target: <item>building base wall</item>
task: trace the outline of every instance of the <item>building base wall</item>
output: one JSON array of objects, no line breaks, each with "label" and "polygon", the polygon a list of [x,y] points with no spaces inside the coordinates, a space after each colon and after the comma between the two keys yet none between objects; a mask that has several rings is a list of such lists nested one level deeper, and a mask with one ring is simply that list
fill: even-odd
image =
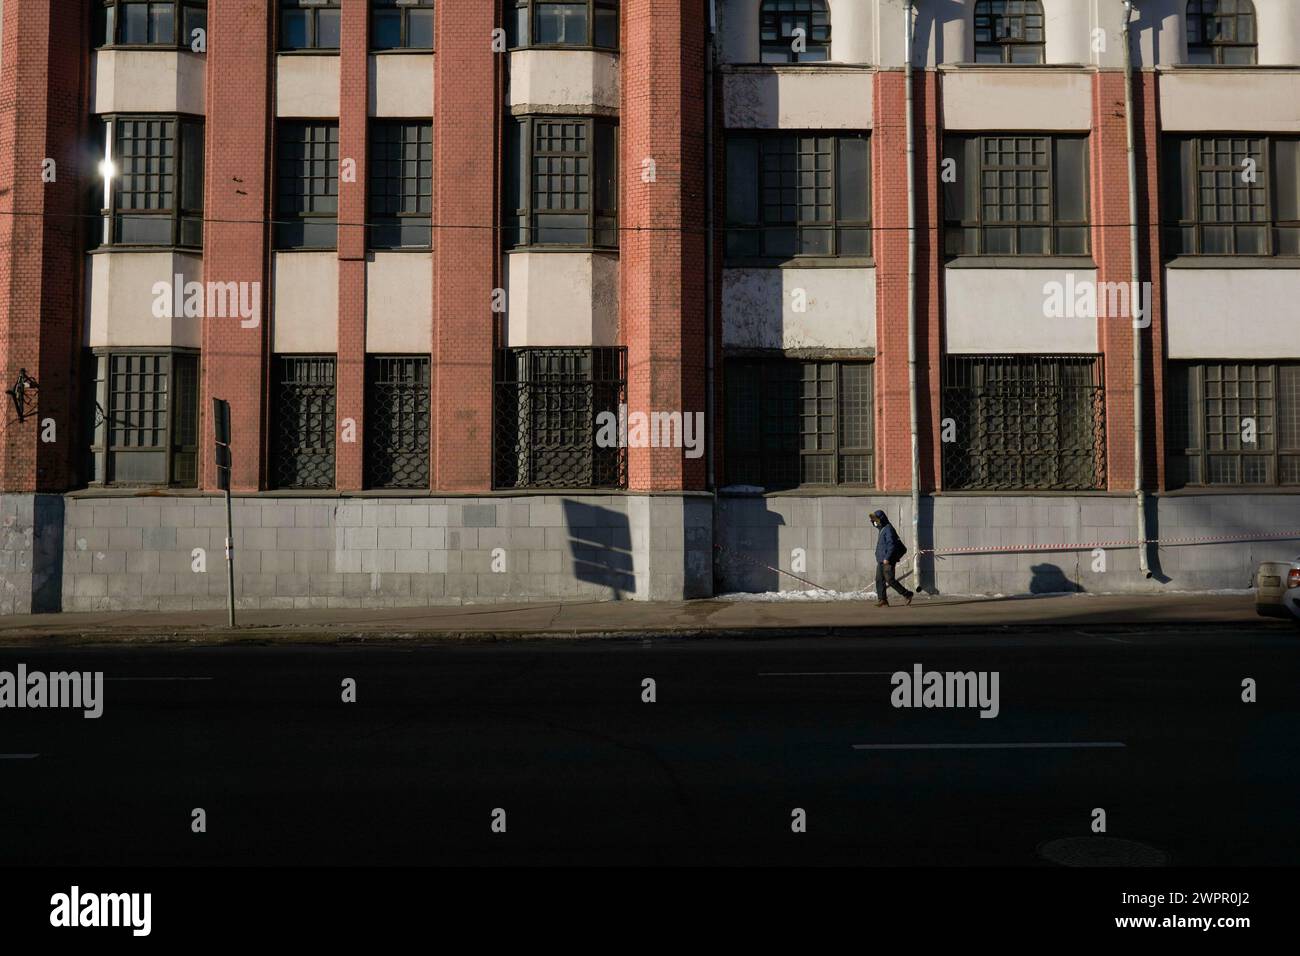
[{"label": "building base wall", "polygon": [[[541,600],[678,600],[711,594],[711,497],[689,494],[428,498],[358,497],[236,497],[233,504],[237,607],[244,608],[380,607]],[[226,606],[225,507],[222,497],[68,497],[63,543],[62,610],[191,610]]]},{"label": "building base wall", "polygon": [[25,614],[59,610],[62,574],[62,537],[64,529],[64,499],[61,495],[39,494],[1,494],[0,499],[0,614]]},{"label": "building base wall", "polygon": [[[923,556],[915,567],[910,496],[720,496],[718,506],[718,593],[809,590],[808,584],[769,568],[782,568],[829,590],[850,591],[874,587],[876,533],[867,516],[877,508],[884,509],[912,551],[901,566],[900,580],[909,588],[923,590],[940,594],[1145,593],[1250,588],[1261,560],[1290,560],[1300,553],[1300,496],[1236,494],[1178,495],[1147,498],[1148,539],[1160,539],[1161,547],[1150,549],[1151,578],[1139,571],[1133,498],[1129,495],[922,496],[919,547],[942,551],[968,549],[961,553]],[[1295,539],[1222,541],[1225,537],[1283,533],[1296,531]],[[1046,550],[1015,550],[1048,545]]]},{"label": "building base wall", "polygon": [[[1162,545],[1151,549],[1151,578],[1138,569],[1132,498],[1126,495],[950,495],[921,498],[920,547],[958,553],[924,555],[915,567],[909,496],[806,496],[708,495],[687,493],[426,498],[249,496],[234,498],[237,603],[240,608],[380,607],[567,600],[682,600],[724,593],[810,590],[812,585],[849,593],[873,586],[875,533],[866,516],[884,508],[912,550],[901,569],[904,584],[938,594],[1143,593],[1251,588],[1258,563],[1300,555],[1300,538],[1248,540],[1262,534],[1300,533],[1300,495],[1184,494],[1148,499],[1148,531]],[[55,611],[219,609],[226,605],[224,502],[217,496],[80,496],[0,494],[0,615]]]}]

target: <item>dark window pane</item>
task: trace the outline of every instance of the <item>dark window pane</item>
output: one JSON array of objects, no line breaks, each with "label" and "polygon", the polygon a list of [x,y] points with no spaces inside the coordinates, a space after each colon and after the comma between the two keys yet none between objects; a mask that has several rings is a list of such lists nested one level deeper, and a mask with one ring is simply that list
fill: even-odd
[{"label": "dark window pane", "polygon": [[143,45],[149,43],[149,10],[147,4],[139,3],[126,4],[123,11],[124,15],[122,20],[120,42],[125,45],[134,44]]},{"label": "dark window pane", "polygon": [[157,44],[174,44],[174,8],[168,3],[150,5],[150,42]]},{"label": "dark window pane", "polygon": [[728,139],[726,149],[727,167],[726,171],[727,219],[729,223],[746,224],[759,223],[758,149],[758,141],[749,137],[738,136]]},{"label": "dark window pane", "polygon": [[372,27],[371,44],[373,49],[381,50],[398,48],[401,44],[401,11],[393,9],[374,10],[372,18]]},{"label": "dark window pane", "polygon": [[598,47],[613,49],[619,48],[619,31],[618,10],[603,8],[596,8],[595,15],[595,28],[594,45]]},{"label": "dark window pane", "polygon": [[537,29],[536,42],[540,44],[573,45],[586,45],[588,41],[587,36],[587,9],[585,3],[541,3],[536,6],[536,25]]},{"label": "dark window pane", "polygon": [[847,220],[866,220],[870,219],[869,166],[869,153],[866,138],[846,137],[840,139],[837,174],[839,218]]},{"label": "dark window pane", "polygon": [[286,49],[303,49],[308,47],[310,41],[309,24],[308,19],[310,14],[306,11],[289,9],[283,11],[281,21],[281,48]]},{"label": "dark window pane", "polygon": [[407,47],[415,49],[434,49],[434,11],[430,9],[413,9],[408,11],[407,38]]},{"label": "dark window pane", "polygon": [[340,41],[340,11],[336,9],[319,9],[317,13],[317,33],[315,47],[323,49],[338,49]]},{"label": "dark window pane", "polygon": [[1079,222],[1088,220],[1087,180],[1088,170],[1086,140],[1079,138],[1063,138],[1055,141],[1056,164],[1054,188],[1056,204],[1056,216],[1059,220]]},{"label": "dark window pane", "polygon": [[207,25],[207,8],[201,7],[185,6],[183,14],[183,33],[180,38],[182,45],[192,47],[196,39],[195,31],[202,30],[206,35]]}]

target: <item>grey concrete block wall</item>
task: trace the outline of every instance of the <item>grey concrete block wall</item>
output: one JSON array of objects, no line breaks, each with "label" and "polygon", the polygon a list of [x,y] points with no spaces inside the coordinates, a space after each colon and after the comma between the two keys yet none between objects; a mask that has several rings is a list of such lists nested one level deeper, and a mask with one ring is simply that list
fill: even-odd
[{"label": "grey concrete block wall", "polygon": [[[370,498],[236,497],[233,506],[237,604],[246,608],[361,607],[532,600],[677,599],[709,595],[712,587],[712,498],[708,495],[615,495],[454,498]],[[63,610],[219,608],[226,600],[224,503],[219,497],[69,496],[62,538],[62,604]]]},{"label": "grey concrete block wall", "polygon": [[[886,509],[915,553],[908,495],[808,496],[610,494],[460,498],[312,498],[264,496],[235,498],[234,513],[238,604],[245,608],[348,607],[542,600],[677,600],[727,592],[805,590],[809,586],[775,567],[838,592],[873,587],[875,533],[867,517],[876,508]],[[922,498],[920,546],[952,552],[901,567],[904,582],[947,594],[1016,594],[1065,591],[1112,593],[1250,588],[1257,563],[1300,555],[1300,540],[1207,540],[1300,530],[1300,495],[1209,494],[1151,497],[1148,504],[1149,535],[1162,543],[1151,551],[1153,577],[1142,576],[1132,544],[1137,528],[1130,495],[945,495]],[[225,605],[225,512],[220,497],[3,495],[0,499],[0,611],[219,608]]]},{"label": "grey concrete block wall", "polygon": [[58,610],[62,585],[62,540],[65,510],[63,496],[44,494],[2,494],[0,498],[0,614],[26,613]]},{"label": "grey concrete block wall", "polygon": [[912,539],[910,496],[758,496],[724,494],[718,498],[715,533],[719,546],[716,587],[719,592],[806,591],[809,585],[769,568],[795,571],[796,548],[806,569],[799,576],[831,590],[850,591],[874,587],[874,530],[867,519],[871,511],[883,507],[914,552],[899,570],[907,586],[915,588],[918,577],[925,589],[950,594],[1016,594],[1073,591],[1095,593],[1140,593],[1250,588],[1257,565],[1263,560],[1288,560],[1300,554],[1300,539],[1241,540],[1218,543],[1207,539],[1300,531],[1300,495],[1258,494],[1177,495],[1147,498],[1148,538],[1161,542],[1150,550],[1152,578],[1145,577],[1138,567],[1137,524],[1132,495],[1035,496],[953,495],[921,498],[920,546],[966,552],[922,557],[919,568],[911,563],[918,543]]}]

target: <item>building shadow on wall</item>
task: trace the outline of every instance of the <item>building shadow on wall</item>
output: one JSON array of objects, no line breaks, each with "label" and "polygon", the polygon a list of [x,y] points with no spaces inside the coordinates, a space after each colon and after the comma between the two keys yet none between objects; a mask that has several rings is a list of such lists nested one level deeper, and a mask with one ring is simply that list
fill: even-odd
[{"label": "building shadow on wall", "polygon": [[33,613],[55,613],[62,610],[63,554],[63,538],[65,515],[65,502],[62,495],[37,494],[34,501],[32,557],[32,598],[31,609]]},{"label": "building shadow on wall", "polygon": [[967,58],[964,50],[946,51],[943,24],[953,21],[962,21],[967,17],[968,6],[956,0],[930,0],[926,4],[918,5],[915,26],[915,36],[914,43],[917,50],[933,50],[935,63],[942,63],[947,61],[960,62]]},{"label": "building shadow on wall", "polygon": [[936,562],[938,557],[932,552],[935,547],[934,522],[934,497],[927,495],[922,495],[919,502],[918,539],[913,546],[916,550],[915,566],[916,572],[915,590],[930,595],[938,595]]},{"label": "building shadow on wall", "polygon": [[629,516],[611,509],[566,499],[562,503],[563,511],[575,576],[579,581],[611,589],[611,598],[617,600],[636,593]]},{"label": "building shadow on wall", "polygon": [[722,516],[715,529],[715,564],[716,574],[715,591],[761,593],[781,591],[783,585],[807,588],[793,578],[779,573],[778,568],[789,568],[791,555],[781,555],[778,529],[786,523],[783,516],[767,509],[766,500],[760,497],[728,497],[720,511]]}]

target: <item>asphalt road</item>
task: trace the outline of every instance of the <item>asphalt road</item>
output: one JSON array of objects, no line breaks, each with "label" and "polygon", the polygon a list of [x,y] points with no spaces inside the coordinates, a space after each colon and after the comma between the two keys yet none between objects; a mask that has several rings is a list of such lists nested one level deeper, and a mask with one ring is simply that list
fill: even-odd
[{"label": "asphalt road", "polygon": [[[923,638],[603,641],[403,646],[0,648],[0,670],[104,671],[104,716],[88,721],[77,711],[0,709],[0,864],[202,864],[787,863],[1047,865],[1050,841],[1083,837],[1080,853],[1126,861],[1120,838],[1175,866],[1300,863],[1300,638],[1288,627],[1076,629],[966,633],[954,628]],[[1000,716],[982,720],[975,709],[893,708],[890,674],[920,663],[928,671],[998,671]],[[1241,702],[1243,678],[1258,681],[1258,702]],[[1106,811],[1106,837],[1091,833],[1094,807]],[[792,809],[806,810],[807,833],[791,832]],[[205,809],[207,832],[191,832],[192,809]],[[357,702],[341,702],[343,679],[356,680]],[[656,703],[641,701],[644,678],[656,681]],[[506,833],[491,831],[495,808],[506,813]]]}]

